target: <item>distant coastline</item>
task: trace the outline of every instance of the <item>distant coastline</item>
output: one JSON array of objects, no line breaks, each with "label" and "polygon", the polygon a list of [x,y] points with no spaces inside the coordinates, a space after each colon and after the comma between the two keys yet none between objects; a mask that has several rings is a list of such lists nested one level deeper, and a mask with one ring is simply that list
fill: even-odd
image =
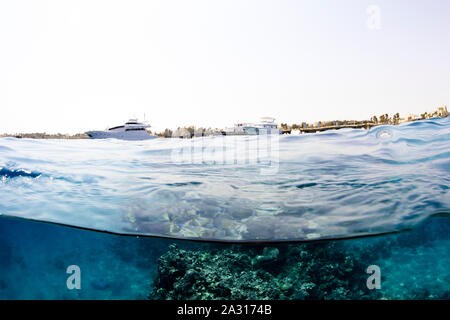
[{"label": "distant coastline", "polygon": [[[405,117],[400,117],[399,113],[394,114],[391,118],[387,113],[379,116],[374,116],[369,120],[364,120],[360,121],[356,120],[319,121],[314,123],[309,123],[303,122],[298,124],[294,123],[293,124],[281,123],[280,128],[283,134],[289,134],[295,131],[303,133],[314,133],[329,130],[335,130],[343,128],[363,128],[368,129],[375,126],[382,125],[397,125],[402,123],[428,119],[433,118],[446,118],[449,114],[446,106],[442,107],[438,107],[435,111],[429,112],[425,112],[419,115],[411,114]],[[160,138],[170,138],[175,137],[184,138],[188,138],[196,136],[202,136],[225,135],[225,129],[197,128],[193,125],[188,127],[179,127],[174,130],[167,128],[163,131],[158,133],[152,132]],[[88,135],[81,133],[71,135],[67,134],[27,133],[16,133],[14,134],[0,134],[0,138],[9,137],[35,139],[90,139]]]},{"label": "distant coastline", "polygon": [[0,134],[0,138],[9,137],[19,138],[38,139],[91,139],[85,134],[76,134],[72,135],[66,134],[58,134],[36,133],[18,133],[16,134]]}]

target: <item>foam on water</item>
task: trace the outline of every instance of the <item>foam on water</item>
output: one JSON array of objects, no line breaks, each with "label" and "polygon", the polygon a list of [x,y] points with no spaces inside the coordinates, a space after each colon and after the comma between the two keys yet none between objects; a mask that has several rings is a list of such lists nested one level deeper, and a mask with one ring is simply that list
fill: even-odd
[{"label": "foam on water", "polygon": [[351,237],[397,231],[412,228],[434,214],[450,212],[449,188],[450,184],[450,118],[414,122],[397,126],[379,126],[369,130],[354,130],[348,129],[296,136],[269,137],[269,156],[262,154],[267,152],[267,145],[261,137],[249,136],[195,138],[190,140],[174,139],[160,139],[138,142],[111,140],[40,140],[5,138],[0,139],[0,214],[17,217],[117,233],[201,240],[240,241],[297,241]]}]

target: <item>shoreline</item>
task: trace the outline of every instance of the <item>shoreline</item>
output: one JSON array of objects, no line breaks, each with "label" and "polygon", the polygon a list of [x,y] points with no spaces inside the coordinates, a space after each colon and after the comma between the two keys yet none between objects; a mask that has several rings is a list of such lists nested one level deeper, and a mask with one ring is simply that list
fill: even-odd
[{"label": "shoreline", "polygon": [[[382,125],[398,125],[406,123],[430,119],[437,118],[445,118],[449,115],[445,107],[445,112],[439,116],[431,117],[425,117],[405,120],[401,121],[391,121],[388,117],[387,120],[382,122],[377,119],[359,121],[351,120],[353,121],[318,122],[318,124],[302,126],[282,124],[279,126],[280,134],[290,134],[294,131],[298,131],[301,133],[315,133],[330,130],[337,130],[345,128],[362,129],[368,130],[370,128]],[[49,134],[45,133],[26,133],[4,134],[0,134],[0,138],[13,137],[13,138],[38,139],[91,139],[87,134],[83,133],[73,134],[75,135],[56,133],[58,134]],[[192,126],[187,128],[178,128],[177,131],[184,130],[191,138],[195,136],[196,131],[201,131],[201,136],[218,135],[237,135],[235,134],[226,134],[223,129],[210,130],[213,134],[207,134],[203,128],[196,128]],[[176,132],[166,128],[165,132],[155,133],[149,132],[149,134],[153,134],[160,138],[179,138],[179,136],[173,135]]]},{"label": "shoreline", "polygon": [[12,137],[15,138],[22,139],[20,138],[31,139],[68,139],[66,140],[75,139],[91,139],[85,134],[76,134],[72,135],[66,134],[62,134],[58,133],[58,134],[36,133],[18,133],[14,134],[0,134],[0,138]]}]

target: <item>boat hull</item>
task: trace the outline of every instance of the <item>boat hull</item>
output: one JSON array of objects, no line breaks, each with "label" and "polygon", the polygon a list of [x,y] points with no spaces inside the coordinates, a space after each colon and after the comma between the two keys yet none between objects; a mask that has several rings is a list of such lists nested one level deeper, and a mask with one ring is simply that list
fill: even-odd
[{"label": "boat hull", "polygon": [[151,135],[148,132],[144,131],[126,131],[118,132],[98,131],[89,131],[85,133],[92,139],[107,139],[111,138],[115,139],[135,141],[142,140],[147,140],[157,138],[157,136]]},{"label": "boat hull", "polygon": [[244,127],[246,134],[251,135],[258,135],[275,134],[279,134],[282,132],[278,129],[274,128],[267,128],[249,127]]}]

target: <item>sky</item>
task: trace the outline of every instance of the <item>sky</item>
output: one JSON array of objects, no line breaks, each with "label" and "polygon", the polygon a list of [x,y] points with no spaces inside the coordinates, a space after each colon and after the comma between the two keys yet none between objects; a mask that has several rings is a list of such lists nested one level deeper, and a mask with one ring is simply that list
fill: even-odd
[{"label": "sky", "polygon": [[450,104],[450,0],[339,0],[278,0],[274,1],[260,0],[161,0],[128,1],[72,0],[45,1],[41,0],[0,0],[0,133],[38,132],[57,133],[76,133],[119,125],[133,117],[147,120],[155,131],[189,125],[224,128],[239,122],[254,122],[263,116],[273,116],[278,122],[297,123],[323,120],[364,119],[384,113],[405,115],[427,111]]}]

